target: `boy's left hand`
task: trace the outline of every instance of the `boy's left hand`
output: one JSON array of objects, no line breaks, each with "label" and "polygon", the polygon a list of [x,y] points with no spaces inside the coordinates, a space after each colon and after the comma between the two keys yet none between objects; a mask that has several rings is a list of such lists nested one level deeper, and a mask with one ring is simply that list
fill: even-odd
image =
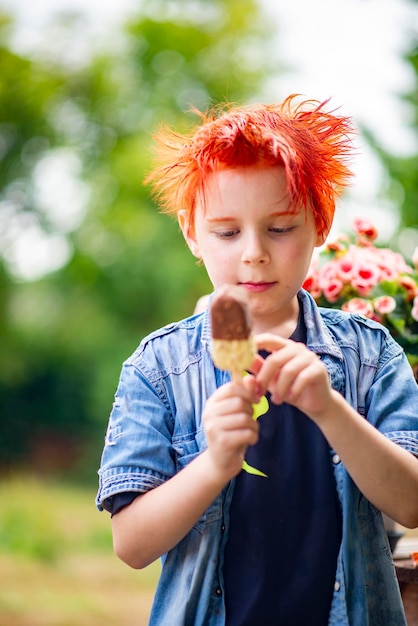
[{"label": "boy's left hand", "polygon": [[296,407],[316,421],[326,409],[331,398],[332,390],[327,369],[316,354],[309,350],[304,344],[272,334],[267,333],[254,336],[258,350],[265,350],[271,353],[264,359],[258,354],[251,369],[255,375],[262,393],[270,392],[272,402],[276,404],[288,403]]},{"label": "boy's left hand", "polygon": [[407,450],[388,438],[354,409],[338,391],[332,389],[327,369],[316,354],[311,351],[303,344],[272,334],[260,334],[255,337],[257,347],[271,353],[264,359],[258,354],[251,367],[256,379],[257,393],[271,392],[271,401],[277,404],[286,402],[296,407],[312,419],[321,430],[331,447],[339,456],[347,471],[362,493],[376,507],[404,526],[414,529],[418,523],[417,491],[418,487],[418,460]]}]

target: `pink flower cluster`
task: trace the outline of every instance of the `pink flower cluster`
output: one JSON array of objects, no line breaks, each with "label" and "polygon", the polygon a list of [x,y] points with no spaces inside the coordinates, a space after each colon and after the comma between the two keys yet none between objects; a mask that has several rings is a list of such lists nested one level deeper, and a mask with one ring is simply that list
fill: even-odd
[{"label": "pink flower cluster", "polygon": [[343,234],[334,241],[328,243],[318,256],[313,261],[303,286],[308,290],[320,305],[361,313],[386,325],[398,340],[401,333],[404,341],[398,341],[404,346],[407,339],[418,344],[418,291],[418,247],[412,259],[415,268],[407,264],[402,255],[387,248],[377,247],[374,243],[378,233],[373,224],[366,219],[358,218],[353,222],[354,238]]}]

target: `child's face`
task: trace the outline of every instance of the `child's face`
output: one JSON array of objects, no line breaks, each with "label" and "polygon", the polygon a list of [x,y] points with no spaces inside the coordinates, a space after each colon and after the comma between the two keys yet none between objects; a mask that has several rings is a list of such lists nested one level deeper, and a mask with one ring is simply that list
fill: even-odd
[{"label": "child's face", "polygon": [[210,175],[206,185],[205,202],[197,201],[194,228],[188,229],[187,214],[180,211],[179,220],[183,233],[193,254],[202,260],[215,289],[224,284],[238,284],[246,289],[253,320],[255,332],[271,330],[284,326],[289,319],[293,319],[298,309],[296,295],[306,276],[314,247],[323,244],[325,236],[317,236],[313,215],[311,209],[290,212],[284,168],[264,166],[245,167],[221,170]]}]

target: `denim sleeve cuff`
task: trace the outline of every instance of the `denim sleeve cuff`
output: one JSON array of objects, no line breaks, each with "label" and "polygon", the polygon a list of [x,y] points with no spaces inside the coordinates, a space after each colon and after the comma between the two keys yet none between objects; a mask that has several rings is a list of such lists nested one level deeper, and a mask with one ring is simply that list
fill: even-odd
[{"label": "denim sleeve cuff", "polygon": [[418,431],[391,431],[385,435],[395,443],[404,449],[410,452],[414,455],[418,457]]},{"label": "denim sleeve cuff", "polygon": [[96,499],[96,505],[99,511],[105,510],[111,512],[111,498],[118,493],[127,492],[133,492],[144,493],[164,483],[170,477],[137,468],[128,468],[120,467],[106,470],[100,474],[99,490]]}]

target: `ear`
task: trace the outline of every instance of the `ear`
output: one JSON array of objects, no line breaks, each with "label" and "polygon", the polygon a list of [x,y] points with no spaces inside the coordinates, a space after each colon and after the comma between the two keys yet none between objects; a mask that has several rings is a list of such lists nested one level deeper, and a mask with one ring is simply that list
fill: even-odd
[{"label": "ear", "polygon": [[330,229],[330,227],[326,227],[321,233],[317,233],[316,244],[315,242],[315,247],[319,247],[323,245],[325,242],[328,236]]},{"label": "ear", "polygon": [[195,257],[199,259],[201,258],[198,243],[195,236],[195,230],[193,224],[190,223],[190,216],[187,210],[180,210],[178,213],[178,222],[183,235],[186,242],[190,250]]}]

